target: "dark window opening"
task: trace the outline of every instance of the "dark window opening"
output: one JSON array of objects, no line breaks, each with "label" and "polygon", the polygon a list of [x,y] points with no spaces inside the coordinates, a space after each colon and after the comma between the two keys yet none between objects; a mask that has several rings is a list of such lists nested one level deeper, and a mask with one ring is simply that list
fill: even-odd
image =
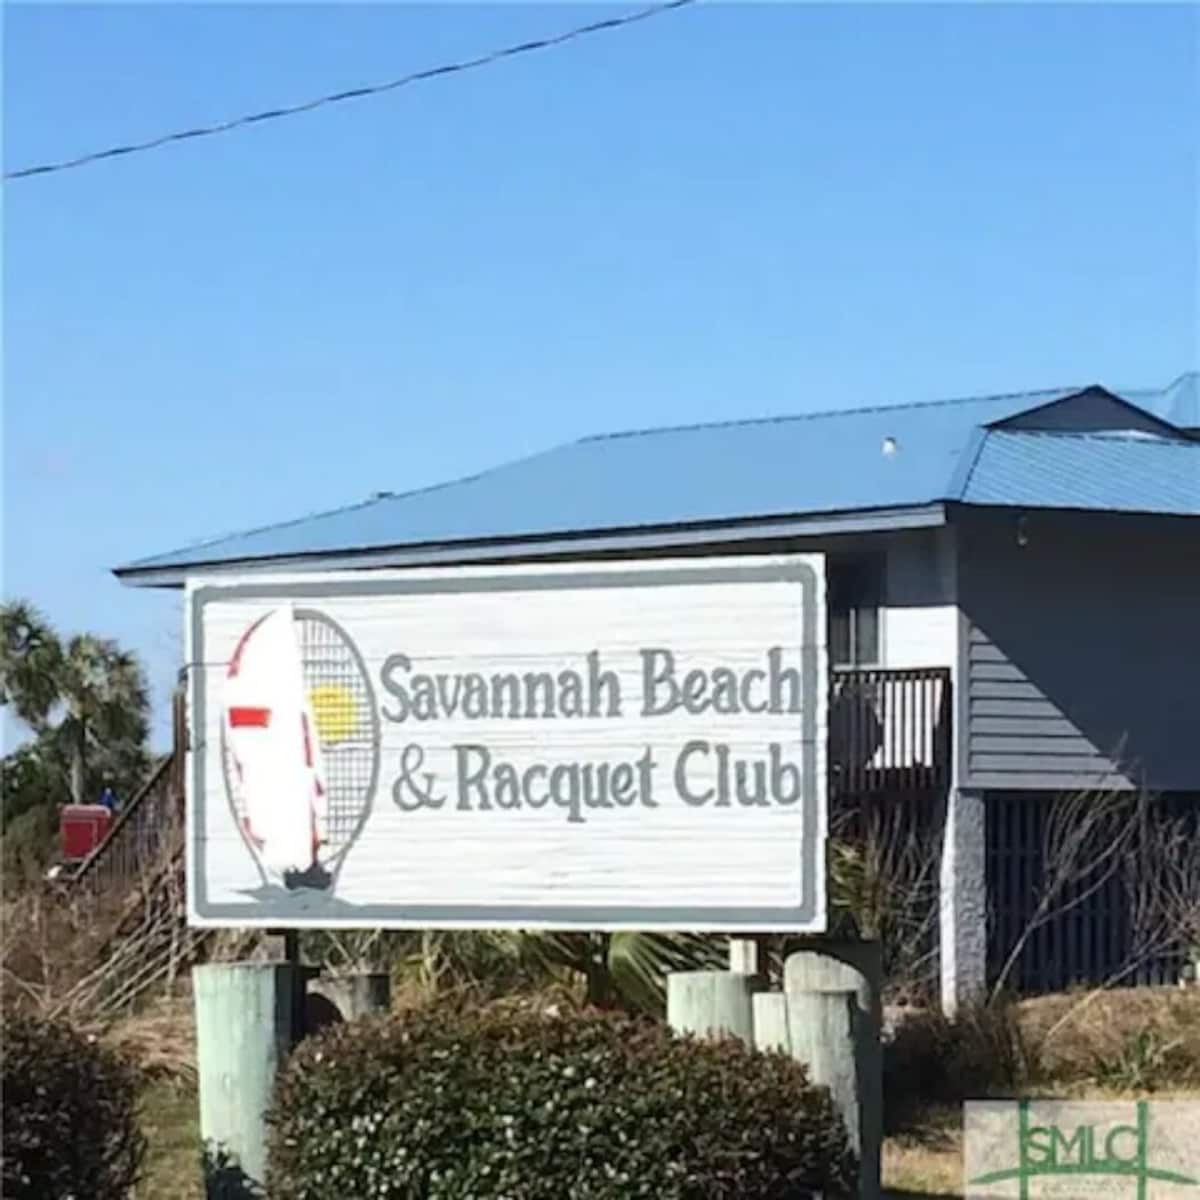
[{"label": "dark window opening", "polygon": [[848,668],[881,665],[880,613],[883,589],[883,560],[879,556],[843,560],[829,559],[828,570],[829,615],[830,631],[829,646],[830,662],[834,667]]}]

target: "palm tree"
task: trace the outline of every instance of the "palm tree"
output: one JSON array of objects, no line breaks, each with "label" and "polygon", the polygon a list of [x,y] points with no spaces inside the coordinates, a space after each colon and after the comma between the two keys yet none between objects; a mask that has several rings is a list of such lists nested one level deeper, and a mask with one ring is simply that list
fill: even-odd
[{"label": "palm tree", "polygon": [[147,734],[148,692],[144,674],[137,659],[110,640],[83,634],[62,643],[41,613],[26,602],[0,606],[0,704],[11,705],[15,713],[68,768],[72,802],[83,803],[93,787],[103,780],[136,780],[145,769],[144,745]]},{"label": "palm tree", "polygon": [[63,653],[59,640],[42,614],[26,601],[0,606],[0,705],[13,707],[16,716],[37,733],[44,733],[51,712],[58,700],[58,683]]},{"label": "palm tree", "polygon": [[59,686],[64,716],[58,728],[59,737],[65,742],[71,771],[71,792],[74,803],[82,803],[89,774],[109,778],[127,766],[131,750],[138,759],[147,734],[148,693],[142,669],[134,656],[120,649],[113,641],[78,634],[69,641],[63,658]]}]

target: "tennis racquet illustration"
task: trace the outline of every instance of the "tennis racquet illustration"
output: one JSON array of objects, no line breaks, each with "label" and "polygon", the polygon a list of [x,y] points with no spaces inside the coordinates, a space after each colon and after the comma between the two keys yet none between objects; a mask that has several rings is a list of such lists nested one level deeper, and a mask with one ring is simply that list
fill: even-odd
[{"label": "tennis racquet illustration", "polygon": [[288,605],[277,607],[251,624],[243,633],[226,668],[222,716],[222,752],[227,794],[235,823],[264,880],[290,889],[331,890],[346,854],[367,821],[379,767],[379,721],[370,680],[360,653],[344,630],[321,611]]}]

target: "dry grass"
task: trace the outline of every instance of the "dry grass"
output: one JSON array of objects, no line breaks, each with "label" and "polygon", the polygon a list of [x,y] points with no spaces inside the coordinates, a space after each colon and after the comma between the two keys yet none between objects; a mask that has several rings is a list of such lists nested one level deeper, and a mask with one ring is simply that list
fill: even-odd
[{"label": "dry grass", "polygon": [[105,1028],[99,1035],[102,1041],[133,1059],[140,1066],[151,1084],[164,1083],[194,1086],[196,1077],[194,1017],[191,997],[187,995],[173,995],[162,999],[142,1012],[119,1020]]},{"label": "dry grass", "polygon": [[962,1116],[959,1108],[936,1108],[928,1111],[921,1122],[903,1133],[885,1139],[882,1157],[882,1173],[884,1188],[893,1196],[962,1196]]},{"label": "dry grass", "polygon": [[204,1193],[201,1169],[197,1096],[194,1087],[187,1084],[162,1081],[149,1088],[143,1097],[142,1124],[148,1147],[144,1176],[132,1200],[201,1200]]},{"label": "dry grass", "polygon": [[1200,1087],[1200,988],[1162,988],[1115,989],[1102,992],[1077,991],[1021,1001],[1017,1015],[1028,1044],[1036,1050],[1040,1079],[1062,1085],[1091,1080],[1110,1087],[1124,1085],[1135,1088]]}]

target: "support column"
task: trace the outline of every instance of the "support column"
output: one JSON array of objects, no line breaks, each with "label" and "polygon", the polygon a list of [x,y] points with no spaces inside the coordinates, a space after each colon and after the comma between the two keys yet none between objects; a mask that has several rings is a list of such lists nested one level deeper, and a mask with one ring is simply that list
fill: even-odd
[{"label": "support column", "polygon": [[[882,993],[882,949],[878,942],[835,942],[813,938],[809,948],[791,953],[784,964],[791,1053],[814,1071],[833,1074],[815,1080],[829,1084],[843,1115],[860,1161],[859,1190],[860,1200],[878,1200],[881,1189],[881,1160],[883,1133]],[[852,998],[848,1027],[841,997]]]},{"label": "support column", "polygon": [[759,942],[753,938],[730,936],[728,946],[729,970],[737,974],[750,975],[755,975],[759,973]]},{"label": "support column", "polygon": [[753,1020],[753,995],[763,989],[756,976],[717,971],[672,972],[668,976],[667,1017],[669,1026],[676,1033],[706,1037],[735,1036],[751,1047],[754,1043]]},{"label": "support column", "polygon": [[805,1065],[809,1079],[814,1084],[828,1087],[834,1104],[845,1125],[850,1147],[859,1162],[859,1200],[876,1200],[879,1196],[880,1149],[878,1143],[871,1145],[863,1127],[865,1115],[861,1087],[860,1035],[856,992],[848,990],[790,992],[786,994],[789,1039],[793,1056]]},{"label": "support column", "polygon": [[955,788],[948,795],[941,868],[939,904],[941,996],[942,1009],[948,1016],[982,996],[986,986],[987,933],[986,846],[986,798],[982,790]]},{"label": "support column", "polygon": [[765,980],[769,980],[771,963],[770,958],[771,936],[766,934],[757,934],[750,936],[730,936],[728,940],[728,950],[729,970],[737,974],[760,976]]},{"label": "support column", "polygon": [[201,1139],[205,1147],[205,1194],[211,1198],[258,1195],[265,1182],[267,1130],[263,1116],[270,1104],[275,1076],[298,1036],[295,1020],[298,968],[291,964],[228,963],[193,967],[192,974],[195,1008]]}]

